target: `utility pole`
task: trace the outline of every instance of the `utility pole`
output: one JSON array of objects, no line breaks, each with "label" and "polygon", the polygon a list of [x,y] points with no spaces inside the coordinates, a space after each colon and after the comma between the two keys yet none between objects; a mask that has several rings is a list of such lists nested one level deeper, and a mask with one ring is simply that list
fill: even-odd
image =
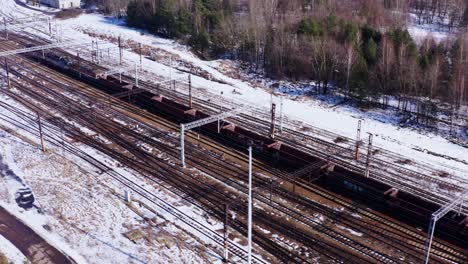
[{"label": "utility pole", "polygon": [[119,64],[122,65],[122,54],[123,56],[122,51],[121,38],[119,35],[118,40],[119,56]]},{"label": "utility pole", "polygon": [[[77,53],[77,61],[78,69],[80,69],[81,65],[80,67],[81,60],[80,55],[81,54]],[[77,71],[79,72],[79,76],[81,79],[81,70]]]},{"label": "utility pole", "polygon": [[139,43],[139,52],[140,66],[142,66],[142,45],[143,44]]},{"label": "utility pole", "polygon": [[192,106],[192,85],[191,80],[191,76],[190,73],[188,77],[189,89],[189,107],[191,110]]},{"label": "utility pole", "polygon": [[273,140],[275,136],[275,117],[276,105],[273,103],[271,106],[271,125],[270,136]]},{"label": "utility pole", "polygon": [[5,16],[3,19],[4,21],[4,32],[6,40],[8,40],[8,35],[7,24]]},{"label": "utility pole", "polygon": [[96,52],[97,62],[100,63],[100,61],[102,58],[102,52],[100,53],[98,42],[98,40],[96,40]]},{"label": "utility pole", "polygon": [[138,87],[139,87],[138,78],[138,67],[136,63],[135,66],[135,86]]},{"label": "utility pole", "polygon": [[48,20],[49,36],[52,36],[52,30],[50,18],[46,19]]},{"label": "utility pole", "polygon": [[5,67],[7,79],[7,88],[10,89],[11,89],[11,84],[10,80],[9,71],[8,61],[6,57],[5,58]]},{"label": "utility pole", "polygon": [[366,166],[365,177],[369,177],[370,167],[370,162],[372,154],[372,148],[373,134],[369,133],[368,154],[367,152]]},{"label": "utility pole", "polygon": [[185,143],[184,135],[185,133],[185,125],[183,124],[181,124],[180,138],[181,142],[181,159],[182,167],[184,168],[186,167],[185,160],[185,149],[184,151],[185,145],[184,147]]},{"label": "utility pole", "polygon": [[280,135],[283,131],[283,98],[281,95],[280,100]]},{"label": "utility pole", "polygon": [[168,79],[172,80],[172,56],[170,56],[170,61],[169,66],[170,70],[169,68],[169,73],[170,77],[169,75],[170,78]]},{"label": "utility pole", "polygon": [[270,203],[271,205],[272,199],[273,185],[274,182],[272,178],[269,179],[270,187],[270,193],[269,197]]},{"label": "utility pole", "polygon": [[41,118],[39,113],[37,113],[38,117],[38,122],[39,134],[41,143],[41,147],[43,152],[47,152],[46,151],[45,143],[42,130]]},{"label": "utility pole", "polygon": [[228,235],[229,217],[229,204],[225,204],[225,212],[224,231],[224,251],[223,262],[228,262],[229,257],[228,254],[229,254],[228,249]]},{"label": "utility pole", "polygon": [[361,120],[359,120],[358,123],[357,134],[356,138],[355,155],[355,160],[358,160],[359,156],[359,148],[361,133]]},{"label": "utility pole", "polygon": [[248,264],[252,263],[252,211],[252,148],[250,145],[248,149],[249,155],[249,175],[248,202]]}]

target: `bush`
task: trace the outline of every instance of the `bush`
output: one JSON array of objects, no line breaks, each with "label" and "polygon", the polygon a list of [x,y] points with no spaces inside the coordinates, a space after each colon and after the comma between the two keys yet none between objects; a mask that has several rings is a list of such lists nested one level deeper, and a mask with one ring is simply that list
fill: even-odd
[{"label": "bush", "polygon": [[309,19],[305,19],[304,21],[303,19],[299,25],[298,30],[299,35],[300,34],[304,34],[314,36],[322,36],[323,34],[323,27],[321,23],[320,22]]},{"label": "bush", "polygon": [[203,53],[209,48],[210,44],[210,37],[208,33],[204,31],[203,31],[198,34],[194,34],[191,39],[190,43],[192,47],[196,50],[201,53]]}]

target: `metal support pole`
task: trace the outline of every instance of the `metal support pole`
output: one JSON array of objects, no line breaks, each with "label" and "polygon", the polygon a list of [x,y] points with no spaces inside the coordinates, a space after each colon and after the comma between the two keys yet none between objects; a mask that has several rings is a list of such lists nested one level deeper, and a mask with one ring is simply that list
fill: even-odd
[{"label": "metal support pole", "polygon": [[136,63],[135,66],[135,86],[138,87],[139,87],[138,78],[138,67]]},{"label": "metal support pole", "polygon": [[188,77],[189,87],[189,107],[191,110],[192,106],[192,85],[191,80],[191,76],[190,73]]},{"label": "metal support pole", "polygon": [[8,37],[7,24],[5,16],[3,19],[4,21],[4,32],[6,40],[8,40]]},{"label": "metal support pole", "polygon": [[186,167],[185,160],[185,141],[184,143],[185,125],[183,124],[181,124],[180,138],[181,142],[181,159],[182,167],[184,168]]},{"label": "metal support pole", "polygon": [[119,64],[122,65],[122,54],[123,56],[122,51],[121,38],[119,35],[118,40],[119,56]]},{"label": "metal support pole", "polygon": [[368,154],[367,152],[367,156],[366,165],[365,177],[369,177],[370,168],[370,164],[372,153],[372,146],[373,134],[369,133]]},{"label": "metal support pole", "polygon": [[248,201],[248,264],[252,264],[252,148],[250,145],[248,149],[249,155],[249,176]]},{"label": "metal support pole", "polygon": [[143,44],[139,43],[139,52],[140,66],[142,66],[142,45]]},{"label": "metal support pole", "polygon": [[170,62],[169,67],[170,67],[169,72],[170,74],[169,73],[170,77],[169,75],[170,78],[168,79],[172,80],[172,56],[170,56]]},{"label": "metal support pole", "polygon": [[217,122],[217,126],[218,130],[217,130],[219,135],[220,131],[220,119],[218,119]]},{"label": "metal support pole", "polygon": [[96,54],[97,60],[99,63],[101,58],[102,60],[102,52],[100,57],[100,52],[98,44],[98,40],[96,40]]},{"label": "metal support pole", "polygon": [[92,40],[91,54],[91,58],[94,63],[95,60],[94,45],[94,40]]},{"label": "metal support pole", "polygon": [[276,105],[273,103],[271,106],[271,125],[270,136],[273,140],[275,136],[275,117]]},{"label": "metal support pole", "polygon": [[45,143],[42,130],[41,118],[39,113],[37,113],[38,117],[38,122],[39,134],[41,143],[41,147],[43,152],[47,152],[46,151]]},{"label": "metal support pole", "polygon": [[428,239],[426,243],[426,251],[425,262],[423,263],[428,264],[429,262],[430,254],[433,238],[435,227],[437,220],[433,217],[431,217],[431,219],[428,232]]},{"label": "metal support pole", "polygon": [[283,98],[281,95],[280,100],[280,135],[283,131]]},{"label": "metal support pole", "polygon": [[47,18],[48,22],[49,34],[49,36],[52,36],[52,28],[50,18]]},{"label": "metal support pole", "polygon": [[431,220],[429,224],[428,235],[428,237],[426,241],[426,249],[425,264],[429,262],[431,248],[435,229],[438,220],[442,218],[447,214],[457,207],[460,203],[460,207],[461,206],[468,195],[468,189],[466,189],[462,194],[453,200],[442,206],[435,212],[431,215]]},{"label": "metal support pole", "polygon": [[125,195],[125,200],[127,203],[131,203],[132,199],[131,201],[131,191],[127,190],[125,190],[124,195],[125,193],[124,197]]},{"label": "metal support pole", "polygon": [[[80,69],[81,65],[80,67],[81,60],[80,55],[81,54],[77,53],[77,61],[78,69]],[[79,70],[79,76],[81,79],[81,70]]]},{"label": "metal support pole", "polygon": [[273,186],[273,180],[274,179],[270,178],[270,197],[269,195],[270,204],[272,202],[272,198]]},{"label": "metal support pole", "polygon": [[361,133],[361,120],[359,120],[358,123],[357,134],[356,138],[355,155],[355,160],[358,160],[359,156],[359,148]]},{"label": "metal support pole", "polygon": [[224,231],[224,251],[223,262],[228,262],[229,257],[228,252],[229,254],[228,247],[228,237],[229,213],[229,204],[225,204],[225,212]]},{"label": "metal support pole", "polygon": [[45,59],[45,52],[43,48],[42,53],[42,58]]},{"label": "metal support pole", "polygon": [[11,89],[11,83],[9,74],[9,70],[8,61],[6,57],[5,58],[5,67],[7,79],[7,88],[10,89]]}]

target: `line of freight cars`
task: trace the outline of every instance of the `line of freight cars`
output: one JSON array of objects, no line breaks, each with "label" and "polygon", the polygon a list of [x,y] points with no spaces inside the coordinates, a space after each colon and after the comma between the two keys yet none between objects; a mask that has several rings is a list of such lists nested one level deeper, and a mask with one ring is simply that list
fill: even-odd
[{"label": "line of freight cars", "polygon": [[[334,165],[324,172],[313,184],[329,189],[336,193],[360,202],[373,209],[386,213],[399,220],[418,227],[427,228],[431,214],[440,207],[436,204],[429,202],[404,191],[392,191],[392,187],[376,180],[365,177],[361,174],[350,171],[338,165]],[[263,160],[272,166],[292,171],[308,165],[318,163],[320,159],[286,144],[282,144],[269,137],[261,135],[225,121],[218,134],[218,123],[208,124],[201,127],[198,131],[235,148],[245,148],[250,144]],[[93,86],[110,95],[130,95],[126,97],[118,96],[123,100],[129,98],[132,91],[140,88],[111,76],[103,78],[98,76],[90,62],[84,63],[75,57],[60,55],[49,51],[43,56],[42,52],[32,52],[24,55],[24,56]],[[194,110],[185,105],[167,98],[162,94],[156,94],[146,91],[131,96],[131,103],[150,112],[164,117],[176,123],[183,123],[208,117],[209,115],[198,110]],[[466,248],[468,238],[468,217],[458,214],[454,210],[437,222],[436,236]]]}]

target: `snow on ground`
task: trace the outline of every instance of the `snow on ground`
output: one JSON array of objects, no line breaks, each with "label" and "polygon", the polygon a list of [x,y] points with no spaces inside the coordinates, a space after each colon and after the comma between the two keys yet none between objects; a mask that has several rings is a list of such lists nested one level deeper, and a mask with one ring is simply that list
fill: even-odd
[{"label": "snow on ground", "polygon": [[[332,108],[322,101],[313,99],[305,95],[274,94],[273,101],[279,106],[279,96],[284,96],[284,114],[290,118],[302,121],[307,124],[334,132],[350,138],[355,138],[357,123],[359,119],[363,119],[363,136],[366,132],[375,133],[374,144],[422,163],[429,164],[433,167],[468,179],[468,157],[466,148],[452,143],[439,135],[431,133],[422,133],[409,128],[402,128],[396,125],[396,118],[378,110],[372,111],[366,111],[347,106]],[[241,80],[232,78],[223,73],[224,61],[205,61],[198,58],[185,46],[170,40],[147,34],[143,31],[125,27],[122,21],[114,20],[98,14],[83,14],[79,17],[59,22],[62,26],[64,35],[69,38],[76,39],[92,38],[86,34],[92,32],[98,34],[134,40],[166,52],[177,58],[180,64],[187,62],[202,69],[210,74],[211,80],[196,76],[192,76],[192,85],[200,90],[204,89],[215,95],[222,95],[228,100],[253,104],[260,107],[269,108],[271,94],[271,90],[258,87],[254,87],[250,84]],[[144,58],[143,69],[161,76],[177,78],[186,78],[186,74],[170,69],[167,58],[157,62]],[[124,54],[124,59],[132,64],[139,61],[139,56],[127,50]],[[454,158],[453,160],[429,154],[428,150],[437,154]],[[225,83],[220,83],[218,79]]]},{"label": "snow on ground", "polygon": [[23,263],[27,260],[23,254],[9,241],[7,239],[0,235],[0,253],[4,254],[10,263],[18,264]]},{"label": "snow on ground", "polygon": [[[40,205],[48,205],[45,209],[48,225],[66,239],[66,243],[86,260],[100,262],[111,259],[121,262],[132,261],[136,263],[150,259],[160,262],[162,253],[184,262],[202,262],[191,250],[161,251],[157,244],[155,249],[150,245],[143,246],[129,242],[121,233],[130,229],[126,224],[143,229],[144,225],[138,216],[126,210],[125,205],[111,194],[103,184],[108,184],[82,172],[73,164],[53,154],[41,155],[38,150],[14,139],[0,140],[5,155],[18,165],[18,173],[22,173],[28,184],[32,186]],[[467,149],[449,142],[441,136],[429,133],[423,134],[412,129],[398,127],[394,118],[383,113],[362,111],[348,106],[332,108],[322,101],[313,99],[303,94],[274,94],[273,101],[279,104],[279,95],[284,97],[284,114],[290,118],[352,138],[355,136],[358,119],[363,119],[363,135],[367,132],[375,133],[374,144],[436,168],[445,170],[468,179],[468,160]],[[83,14],[78,17],[56,22],[62,27],[59,31],[66,39],[95,40],[89,36],[90,32],[102,35],[134,40],[162,51],[165,56],[156,61],[144,59],[143,68],[160,76],[179,78],[186,78],[186,74],[168,68],[171,54],[174,59],[174,67],[183,68],[185,63],[198,67],[209,74],[208,79],[193,75],[192,81],[195,88],[239,102],[244,102],[269,109],[271,92],[263,84],[253,85],[224,73],[225,61],[203,61],[190,52],[188,48],[173,41],[150,35],[142,31],[125,27],[122,21],[113,20],[97,14]],[[19,17],[38,13],[15,5],[13,0],[0,1],[0,10]],[[125,50],[124,57],[128,65],[138,62],[139,56]],[[429,154],[427,150],[453,158],[449,159]],[[112,54],[115,60],[115,45],[105,45],[114,49]],[[44,164],[62,164],[54,166],[48,166]],[[165,231],[171,234],[173,227]],[[46,187],[43,182],[49,183]],[[376,113],[380,118],[375,118]]]},{"label": "snow on ground", "polygon": [[[436,169],[468,179],[468,160],[467,149],[451,142],[439,135],[431,133],[422,133],[410,128],[402,128],[397,125],[397,118],[393,115],[380,110],[363,111],[349,106],[331,108],[329,104],[302,94],[279,94],[273,95],[273,101],[279,105],[279,96],[285,97],[284,104],[284,114],[290,118],[302,121],[307,124],[334,132],[354,139],[358,120],[363,119],[363,136],[367,132],[375,134],[374,144],[378,146],[425,164],[429,164]],[[83,14],[76,18],[58,21],[59,31],[65,39],[96,40],[88,34],[116,37],[120,36],[125,40],[134,40],[164,52],[157,62],[143,58],[143,69],[161,76],[177,78],[187,78],[186,74],[173,70],[168,66],[171,60],[167,57],[173,56],[173,66],[182,68],[187,63],[199,68],[209,74],[209,79],[197,76],[192,77],[193,86],[201,90],[205,90],[214,95],[221,95],[228,100],[244,102],[268,109],[270,105],[271,90],[260,83],[254,86],[249,83],[224,74],[225,60],[205,61],[198,58],[191,52],[187,46],[181,45],[174,41],[148,34],[141,30],[126,27],[123,21],[105,17],[99,14]],[[124,57],[128,65],[139,62],[139,55],[125,50]],[[10,8],[13,0],[3,1],[0,5],[4,5],[4,10]],[[118,57],[115,45],[110,44],[106,47],[113,47],[112,59]],[[20,13],[29,11],[16,7]],[[452,157],[448,159],[441,156]]]},{"label": "snow on ground", "polygon": [[[130,204],[124,202],[122,196],[124,187],[117,184],[105,175],[97,172],[95,168],[58,148],[50,146],[48,152],[42,153],[38,147],[38,137],[17,129],[0,119],[0,205],[25,223],[52,245],[66,253],[79,263],[110,263],[142,263],[220,263],[219,255],[206,247],[209,242],[184,231],[179,227],[180,223],[166,212],[154,209],[144,201],[135,196],[135,202]],[[189,206],[160,190],[153,188],[150,182],[137,177],[134,172],[127,171],[123,168],[118,168],[121,174],[125,173],[132,180],[141,184],[159,197],[165,197],[167,201],[178,204],[177,208],[194,218],[201,218],[200,221],[214,230],[220,230],[220,224],[216,222],[209,225],[201,216],[201,212],[196,212]],[[26,185],[32,189],[36,199],[35,205],[41,209],[24,210],[15,205],[14,194],[17,189]],[[112,167],[118,167],[116,162],[100,155],[93,150],[82,146],[84,151]],[[17,103],[4,96],[0,96],[0,101],[19,107]],[[2,108],[0,117],[15,117]],[[127,233],[138,238],[134,242],[126,237]],[[4,131],[14,131],[12,135]]]},{"label": "snow on ground", "polygon": [[454,31],[449,31],[447,24],[447,19],[443,20],[435,16],[435,22],[431,24],[424,23],[418,24],[417,14],[411,13],[409,18],[408,27],[408,31],[413,38],[417,43],[421,43],[424,39],[428,37],[432,37],[436,42],[440,42],[444,41],[448,38],[454,37]]},{"label": "snow on ground", "polygon": [[[42,154],[36,144],[32,145],[0,130],[0,154],[3,160],[20,179],[32,188],[36,199],[35,203],[41,210],[24,210],[15,205],[14,194],[18,186],[11,183],[11,175],[0,178],[0,205],[26,223],[50,243],[65,252],[80,263],[108,263],[111,258],[114,263],[212,263],[220,261],[209,256],[204,246],[166,220],[163,213],[155,215],[133,203],[133,206],[142,213],[138,214],[129,207],[118,194],[124,191],[115,187],[106,177],[101,179],[86,164],[63,155],[58,148]],[[134,243],[123,235],[128,232],[142,233],[142,237]],[[156,226],[150,225],[145,217],[154,220]]]}]

